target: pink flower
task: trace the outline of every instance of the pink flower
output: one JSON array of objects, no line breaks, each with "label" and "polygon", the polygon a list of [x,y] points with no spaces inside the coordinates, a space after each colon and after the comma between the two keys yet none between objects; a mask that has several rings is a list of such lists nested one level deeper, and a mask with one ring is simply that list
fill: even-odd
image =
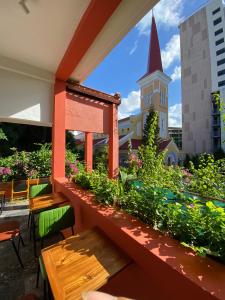
[{"label": "pink flower", "polygon": [[138,167],[140,168],[142,165],[142,160],[138,159],[137,162]]},{"label": "pink flower", "polygon": [[136,155],[132,153],[129,158],[131,161],[136,161],[137,159]]},{"label": "pink flower", "polygon": [[11,173],[11,169],[8,167],[0,167],[0,175],[10,175]]},{"label": "pink flower", "polygon": [[72,169],[73,174],[77,174],[79,171],[76,165],[72,163],[70,163],[70,166],[69,164],[71,171]]},{"label": "pink flower", "polygon": [[8,167],[6,167],[5,170],[5,175],[10,175],[11,173],[11,169]]}]

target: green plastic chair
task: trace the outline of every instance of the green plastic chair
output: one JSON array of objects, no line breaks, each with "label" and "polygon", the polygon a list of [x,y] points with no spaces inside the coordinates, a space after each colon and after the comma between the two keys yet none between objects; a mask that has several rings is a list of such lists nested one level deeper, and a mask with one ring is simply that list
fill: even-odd
[{"label": "green plastic chair", "polygon": [[[43,246],[43,239],[50,236],[55,234],[60,233],[61,230],[71,227],[72,234],[74,235],[74,232],[73,227],[75,223],[74,208],[68,205],[44,211],[39,214],[38,223],[38,235],[41,240],[41,249]],[[40,272],[41,270],[41,274],[44,281],[44,295],[46,295],[46,289],[47,273],[46,273],[42,258],[43,257],[39,256],[37,276],[36,286],[38,289],[39,277]]]},{"label": "green plastic chair", "polygon": [[53,234],[58,233],[62,230],[70,227],[72,228],[72,232],[74,235],[73,231],[73,227],[75,222],[74,214],[74,210],[72,206],[67,205],[60,207],[44,211],[39,214],[38,223],[38,236],[42,239],[48,236]]},{"label": "green plastic chair", "polygon": [[38,197],[44,195],[51,194],[52,192],[52,185],[48,183],[44,183],[42,184],[34,185],[30,186],[29,192],[29,196],[30,200],[32,198]]},{"label": "green plastic chair", "polygon": [[[29,189],[29,199],[30,199],[44,195],[47,195],[52,193],[52,185],[49,183],[45,183],[43,184],[39,184],[30,186]],[[35,226],[35,221],[33,218],[33,224],[32,224],[31,228],[30,226],[32,220],[32,214],[33,213],[29,212],[28,219],[28,229],[30,227],[30,236],[30,240],[31,238],[32,230],[32,226]]]}]

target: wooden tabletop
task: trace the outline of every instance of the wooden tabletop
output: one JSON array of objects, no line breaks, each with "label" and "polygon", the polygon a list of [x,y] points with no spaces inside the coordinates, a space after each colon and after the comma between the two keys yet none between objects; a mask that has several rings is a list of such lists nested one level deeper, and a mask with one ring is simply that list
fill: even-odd
[{"label": "wooden tabletop", "polygon": [[5,191],[0,191],[0,196],[3,196],[7,193]]},{"label": "wooden tabletop", "polygon": [[110,240],[99,229],[95,228],[68,238],[60,242],[42,250],[42,256],[54,297],[57,300],[76,300],[81,299],[82,292],[92,290],[96,290],[103,286],[108,280],[112,276],[129,264],[130,259],[118,249],[114,243]]},{"label": "wooden tabletop", "polygon": [[40,211],[40,210],[55,206],[68,202],[68,199],[63,196],[62,194],[58,193],[55,194],[45,195],[39,197],[35,197],[35,198],[29,200],[29,206],[30,210],[34,213]]}]

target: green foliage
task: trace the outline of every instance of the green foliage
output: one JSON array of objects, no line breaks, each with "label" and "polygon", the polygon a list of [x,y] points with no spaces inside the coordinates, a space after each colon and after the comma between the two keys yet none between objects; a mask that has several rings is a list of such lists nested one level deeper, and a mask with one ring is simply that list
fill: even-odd
[{"label": "green foliage", "polygon": [[199,202],[199,201],[183,197],[181,200],[179,197],[174,201],[169,201],[163,192],[160,192],[153,189],[148,189],[141,192],[133,190],[126,194],[121,203],[123,209],[143,221],[144,223],[152,225],[156,229],[158,229],[181,241],[182,244],[191,248],[199,254],[202,255],[210,254],[218,257],[224,261],[225,259],[225,242],[224,238],[225,230],[225,214],[224,209],[217,207],[210,201],[205,204]]},{"label": "green foliage", "polygon": [[100,203],[106,205],[112,205],[116,203],[117,201],[117,197],[119,196],[120,192],[119,186],[117,180],[110,180],[107,176],[106,174],[102,173],[97,170],[93,171],[91,172],[93,173],[82,171],[84,172],[79,172],[74,178],[75,182],[82,186],[82,187],[90,190],[93,191],[96,196],[96,200]]},{"label": "green foliage", "polygon": [[[153,143],[156,147],[157,152],[159,152],[159,148],[158,150],[159,144],[159,125],[159,120],[158,113],[154,111],[153,107],[151,107],[147,116],[143,131],[143,144],[146,145],[148,144],[149,140],[149,135],[151,135],[152,134],[151,129],[153,125],[155,127],[154,131],[154,135],[152,135]],[[157,122],[156,120],[157,118]]]},{"label": "green foliage", "polygon": [[34,174],[33,173],[38,177],[49,177],[51,174],[51,157],[52,155],[51,148],[50,144],[43,144],[45,145],[41,145],[40,149],[36,151],[34,151],[29,154],[28,153],[29,159],[29,170],[30,170],[27,174],[28,177],[30,177]]},{"label": "green foliage", "polygon": [[139,172],[139,178],[143,181],[146,186],[151,187],[149,186],[156,187],[165,187],[170,188],[173,190],[178,190],[183,188],[182,179],[182,174],[180,168],[171,166],[167,168],[164,164],[164,161],[166,152],[158,153],[157,145],[155,143],[155,135],[157,134],[158,122],[158,116],[155,112],[151,119],[151,125],[149,129],[148,139],[146,145],[142,145],[139,149],[139,155],[142,162],[142,167]]},{"label": "green foliage", "polygon": [[118,183],[119,187],[119,192],[120,196],[124,195],[126,190],[128,189],[128,182],[132,180],[136,179],[136,176],[131,173],[130,175],[129,173],[124,170],[126,169],[121,169],[119,173],[119,179]]},{"label": "green foliage", "polygon": [[[17,151],[17,149],[13,149],[14,153],[10,156],[4,158],[0,158],[0,168],[9,168],[10,170],[9,174],[0,174],[0,180],[5,182],[14,179],[39,178],[37,177],[49,177],[51,174],[51,166],[52,156],[51,145],[46,143],[47,144],[36,144],[36,147],[39,147],[41,149],[31,152]],[[66,172],[68,176],[74,173],[75,167],[83,169],[83,165],[76,161],[77,159],[77,154],[73,153],[68,149],[66,152]],[[76,163],[76,167],[74,164]]]},{"label": "green foliage", "polygon": [[192,162],[190,162],[190,170],[193,175],[189,186],[189,190],[196,192],[203,196],[207,197],[208,196],[220,198],[225,198],[225,175],[222,170],[223,164],[224,166],[224,161],[222,160],[215,161],[213,155],[208,154],[204,154],[199,157],[199,165],[197,170]]},{"label": "green foliage", "polygon": [[2,128],[0,128],[0,140],[8,140],[7,137]]},{"label": "green foliage", "polygon": [[[217,106],[220,112],[222,112],[222,116],[224,125],[225,126],[225,105],[224,99],[222,99],[219,92],[215,93],[213,93],[213,100]],[[224,127],[223,129],[225,129],[225,127]],[[225,142],[224,140],[223,142]]]},{"label": "green foliage", "polygon": [[4,157],[14,154],[12,148],[16,147],[18,151],[24,151],[28,152],[35,151],[39,149],[38,143],[51,143],[51,128],[47,127],[29,125],[9,123],[1,123],[0,126],[4,132],[8,139],[9,140],[1,140],[0,154]]},{"label": "green foliage", "polygon": [[[13,154],[12,147],[16,147],[18,151],[22,151],[29,152],[35,151],[39,149],[39,144],[51,143],[52,137],[51,139],[52,130],[50,127],[46,127],[30,125],[9,123],[4,123],[0,123],[0,142],[1,140],[0,155],[4,157],[9,156]],[[67,148],[73,152],[77,152],[75,146],[75,137],[71,131],[66,131],[66,142]],[[2,139],[2,131],[7,138]]]},{"label": "green foliage", "polygon": [[105,173],[107,173],[108,163],[108,148],[106,145],[104,148],[100,149],[96,149],[94,153],[93,162],[94,169],[96,169]]}]

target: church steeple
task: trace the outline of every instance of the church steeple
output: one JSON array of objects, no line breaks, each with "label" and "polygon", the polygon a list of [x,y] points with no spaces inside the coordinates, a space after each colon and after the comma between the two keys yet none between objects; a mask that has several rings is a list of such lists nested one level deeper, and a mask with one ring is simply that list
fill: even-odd
[{"label": "church steeple", "polygon": [[151,32],[149,49],[148,62],[148,66],[146,75],[148,75],[156,71],[160,71],[163,72],[163,68],[162,65],[160,48],[157,30],[155,19],[153,13],[152,16],[152,21]]},{"label": "church steeple", "polygon": [[163,71],[159,42],[156,24],[155,19],[153,14],[152,17],[152,23],[150,37],[150,41],[148,57],[148,62],[147,71],[145,75],[138,80],[141,92],[141,104],[142,124],[142,128],[144,128],[145,120],[150,108],[153,107],[159,114],[159,124],[160,132],[159,134],[161,138],[167,138],[168,134],[168,85],[171,80]]}]

